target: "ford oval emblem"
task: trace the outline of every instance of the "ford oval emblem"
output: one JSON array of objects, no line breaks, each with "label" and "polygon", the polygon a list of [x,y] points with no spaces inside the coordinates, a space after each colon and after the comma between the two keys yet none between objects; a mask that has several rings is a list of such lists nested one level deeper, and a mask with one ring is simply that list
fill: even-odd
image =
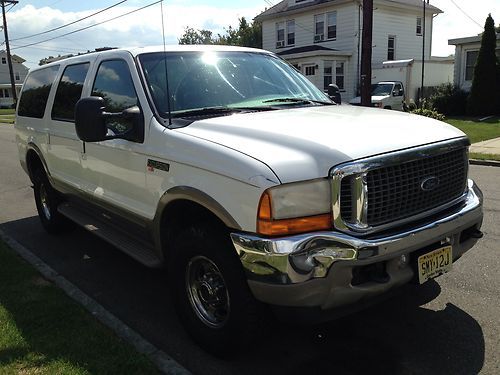
[{"label": "ford oval emblem", "polygon": [[439,186],[440,181],[438,177],[432,176],[430,177],[428,177],[422,180],[420,186],[423,191],[431,191],[435,189]]}]

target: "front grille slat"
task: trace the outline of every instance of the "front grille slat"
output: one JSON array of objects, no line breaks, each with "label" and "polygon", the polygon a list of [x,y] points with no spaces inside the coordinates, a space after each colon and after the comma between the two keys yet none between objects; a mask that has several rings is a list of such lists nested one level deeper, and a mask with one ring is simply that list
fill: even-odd
[{"label": "front grille slat", "polygon": [[[467,155],[465,147],[446,153],[430,156],[396,165],[390,165],[369,170],[366,175],[368,207],[366,223],[369,227],[374,227],[404,219],[438,207],[455,200],[463,194],[466,186],[467,168]],[[352,219],[351,175],[342,179],[340,203],[342,219],[349,223]],[[438,177],[439,185],[430,191],[426,191],[421,188],[422,181],[430,177]]]}]

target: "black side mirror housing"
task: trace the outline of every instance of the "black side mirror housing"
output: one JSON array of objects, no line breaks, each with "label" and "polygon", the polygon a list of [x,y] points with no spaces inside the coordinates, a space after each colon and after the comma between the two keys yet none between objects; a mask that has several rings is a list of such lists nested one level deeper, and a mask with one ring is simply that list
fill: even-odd
[{"label": "black side mirror housing", "polygon": [[78,101],[75,107],[75,126],[77,135],[83,142],[95,142],[105,140],[107,135],[107,128],[105,122],[104,111],[105,103],[103,98],[99,97],[86,97],[88,98],[83,98]]},{"label": "black side mirror housing", "polygon": [[[105,112],[105,102],[103,98],[91,96],[79,100],[75,107],[75,126],[77,135],[83,142],[96,142],[119,138],[141,143],[144,141],[144,120],[142,112],[138,106],[134,106],[126,109],[122,112],[118,113],[113,113]],[[130,120],[132,123],[132,128],[124,133],[113,135],[108,135],[108,127],[106,124],[106,119],[114,117]]]}]

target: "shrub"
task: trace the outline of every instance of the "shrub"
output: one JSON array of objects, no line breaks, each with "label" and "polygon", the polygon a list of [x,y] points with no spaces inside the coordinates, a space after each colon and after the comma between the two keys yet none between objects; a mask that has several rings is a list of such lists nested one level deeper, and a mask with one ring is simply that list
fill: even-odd
[{"label": "shrub", "polygon": [[452,115],[456,116],[465,115],[468,93],[456,86],[453,86],[450,82],[437,87],[435,93],[429,98],[430,106],[438,112],[448,116]]},{"label": "shrub", "polygon": [[432,118],[437,120],[444,121],[445,117],[444,115],[436,111],[436,110],[424,108],[419,108],[421,109],[416,109],[409,112],[411,113]]}]

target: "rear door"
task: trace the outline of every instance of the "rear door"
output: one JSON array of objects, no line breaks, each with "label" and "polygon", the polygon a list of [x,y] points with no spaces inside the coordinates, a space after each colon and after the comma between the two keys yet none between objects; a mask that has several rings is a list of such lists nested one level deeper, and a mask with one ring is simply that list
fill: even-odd
[{"label": "rear door", "polygon": [[57,88],[53,99],[49,117],[50,139],[50,144],[48,152],[48,156],[52,174],[57,180],[79,190],[84,188],[85,184],[82,174],[82,169],[81,160],[84,144],[77,136],[75,128],[75,106],[81,96],[91,63],[87,60],[73,63],[62,68],[62,71],[58,78]]}]

